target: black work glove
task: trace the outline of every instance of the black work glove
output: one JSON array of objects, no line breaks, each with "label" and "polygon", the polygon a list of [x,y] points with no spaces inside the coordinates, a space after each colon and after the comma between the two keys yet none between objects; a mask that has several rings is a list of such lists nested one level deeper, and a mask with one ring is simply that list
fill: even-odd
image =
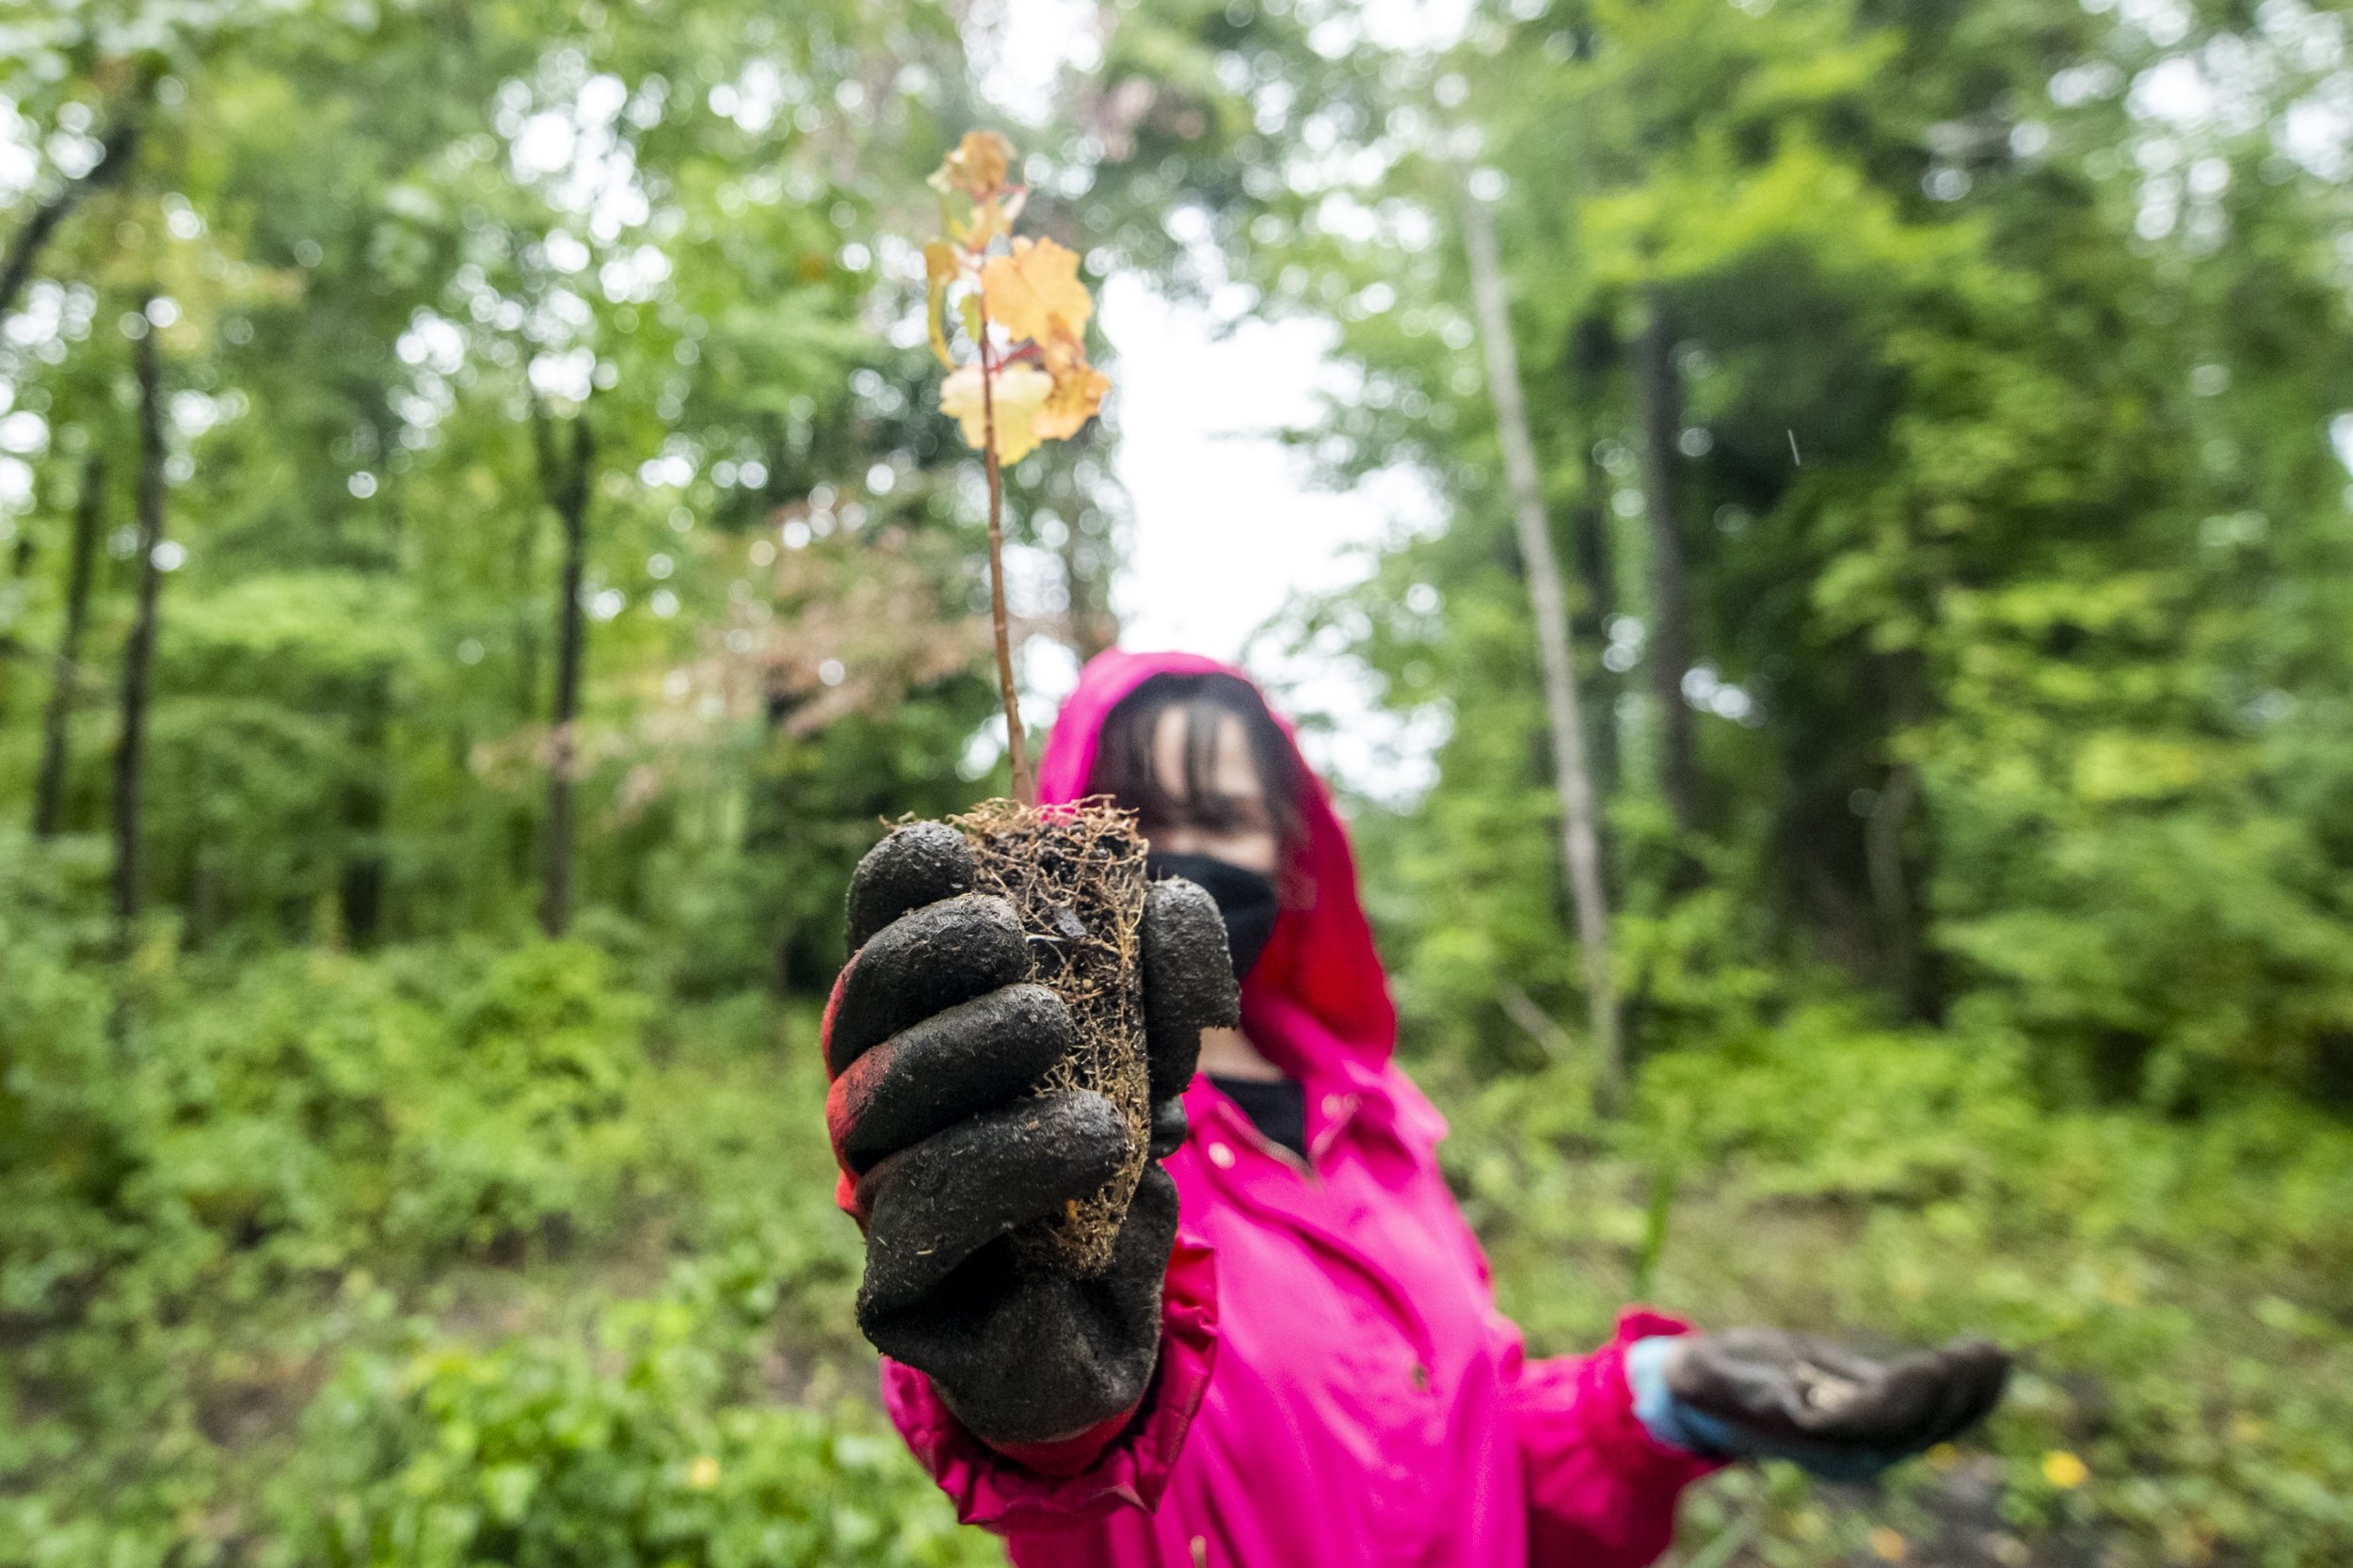
[{"label": "black work glove", "polygon": [[2009,1355],[1988,1342],[1968,1340],[1883,1362],[1822,1340],[1769,1330],[1744,1330],[1640,1341],[1629,1351],[1628,1368],[1639,1414],[1655,1435],[1687,1450],[1716,1458],[1782,1458],[1830,1480],[1860,1480],[1959,1434],[1990,1413],[2001,1397],[2009,1367]]},{"label": "black work glove", "polygon": [[1141,938],[1151,1115],[1151,1155],[1103,1272],[1080,1279],[1020,1256],[1009,1233],[1098,1191],[1126,1161],[1128,1125],[1106,1097],[1090,1092],[1034,1095],[1031,1086],[1070,1046],[1074,1027],[1059,996],[1025,979],[1031,970],[1027,938],[1007,902],[975,893],[972,857],[961,834],[940,823],[920,823],[894,831],[859,863],[848,897],[851,962],[839,983],[824,1032],[829,1131],[867,1240],[866,1272],[856,1307],[860,1329],[883,1353],[927,1373],[944,1400],[979,1437],[999,1445],[1033,1444],[1075,1435],[1136,1405],[1155,1368],[1160,1330],[1160,1288],[1177,1228],[1176,1188],[1160,1162],[1186,1134],[1180,1096],[1194,1072],[1202,1029],[1238,1022],[1238,998],[1217,904],[1200,888],[1176,879],[1151,886]]}]

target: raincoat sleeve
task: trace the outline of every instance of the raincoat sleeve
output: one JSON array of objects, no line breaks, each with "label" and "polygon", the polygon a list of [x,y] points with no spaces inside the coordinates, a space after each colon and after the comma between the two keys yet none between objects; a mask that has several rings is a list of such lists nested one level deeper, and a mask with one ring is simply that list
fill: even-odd
[{"label": "raincoat sleeve", "polygon": [[1639,1309],[1622,1315],[1613,1340],[1590,1356],[1552,1358],[1525,1364],[1512,1390],[1528,1497],[1530,1568],[1641,1568],[1657,1558],[1672,1541],[1677,1501],[1685,1484],[1721,1466],[1657,1442],[1636,1416],[1625,1368],[1625,1350],[1640,1337],[1689,1332],[1684,1321]]},{"label": "raincoat sleeve", "polygon": [[1096,1519],[1127,1506],[1152,1511],[1165,1488],[1208,1386],[1216,1346],[1216,1284],[1210,1249],[1179,1234],[1164,1283],[1161,1342],[1154,1378],[1139,1406],[1076,1438],[1046,1446],[1001,1451],[983,1442],[956,1418],[923,1373],[886,1358],[881,1363],[885,1406],[914,1455],[953,1502],[960,1522],[999,1531],[1048,1529]]}]

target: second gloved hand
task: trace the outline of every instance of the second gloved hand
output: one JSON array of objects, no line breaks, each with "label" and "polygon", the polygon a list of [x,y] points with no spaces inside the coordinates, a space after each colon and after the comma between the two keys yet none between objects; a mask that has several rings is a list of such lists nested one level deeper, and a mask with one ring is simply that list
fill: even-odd
[{"label": "second gloved hand", "polygon": [[1006,1447],[1069,1438],[1134,1407],[1146,1387],[1159,1352],[1160,1287],[1176,1231],[1176,1192],[1159,1161],[1184,1139],[1180,1096],[1193,1073],[1202,1028],[1234,1023],[1239,1004],[1217,904],[1196,886],[1172,879],[1148,889],[1142,938],[1153,1160],[1145,1168],[1104,1272],[1083,1279],[1025,1260],[1009,1234],[1098,1190],[1125,1161],[1127,1127],[1109,1100],[1088,1092],[1036,1096],[1030,1087],[1070,1046],[1073,1023],[1055,992],[1029,982],[1028,942],[1010,904],[974,892],[973,864],[961,834],[936,823],[898,829],[859,864],[849,897],[851,962],[838,984],[825,1027],[829,1129],[845,1178],[846,1205],[867,1232],[866,1272],[856,1304],[859,1326],[882,1352],[927,1373],[942,1398],[981,1438]]},{"label": "second gloved hand", "polygon": [[1884,1363],[1819,1339],[1768,1330],[1742,1329],[1723,1333],[1639,1339],[1626,1353],[1637,1415],[1659,1441],[1708,1458],[1779,1458],[1833,1481],[1869,1479],[1900,1460],[1949,1440],[1989,1414],[2002,1396],[2009,1357],[1991,1344],[1969,1339]]}]

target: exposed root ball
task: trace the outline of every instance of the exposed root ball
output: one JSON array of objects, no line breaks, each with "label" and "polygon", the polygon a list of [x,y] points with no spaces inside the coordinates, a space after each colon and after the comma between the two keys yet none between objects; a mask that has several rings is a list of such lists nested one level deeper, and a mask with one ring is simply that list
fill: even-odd
[{"label": "exposed root ball", "polygon": [[990,800],[951,822],[971,844],[975,892],[1004,898],[1018,914],[1027,937],[1032,979],[1061,995],[1075,1027],[1075,1044],[1036,1082],[1038,1094],[1090,1091],[1110,1100],[1128,1130],[1128,1156],[1109,1182],[1092,1196],[1070,1204],[1062,1218],[1014,1232],[1013,1241],[1025,1255],[1079,1274],[1097,1273],[1111,1262],[1115,1240],[1149,1153],[1149,1090],[1142,1000],[1141,929],[1146,888],[1144,844],[1134,815],[1098,797],[1066,807],[1029,808],[1008,800]]}]

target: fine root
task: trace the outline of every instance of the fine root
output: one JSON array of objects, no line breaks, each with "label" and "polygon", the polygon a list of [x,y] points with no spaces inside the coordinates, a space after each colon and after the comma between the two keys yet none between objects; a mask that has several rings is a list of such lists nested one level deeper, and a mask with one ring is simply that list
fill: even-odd
[{"label": "fine root", "polygon": [[1004,898],[1014,906],[1027,931],[1032,978],[1060,994],[1075,1026],[1076,1047],[1033,1085],[1038,1094],[1088,1089],[1108,1098],[1128,1126],[1128,1157],[1113,1178],[1091,1197],[1073,1203],[1064,1217],[1014,1238],[1023,1254],[1080,1274],[1097,1272],[1110,1262],[1112,1245],[1148,1156],[1148,1086],[1142,1003],[1140,934],[1145,891],[1144,845],[1134,816],[1102,796],[1065,806],[1033,808],[997,798],[950,821],[972,842],[978,891]]}]

